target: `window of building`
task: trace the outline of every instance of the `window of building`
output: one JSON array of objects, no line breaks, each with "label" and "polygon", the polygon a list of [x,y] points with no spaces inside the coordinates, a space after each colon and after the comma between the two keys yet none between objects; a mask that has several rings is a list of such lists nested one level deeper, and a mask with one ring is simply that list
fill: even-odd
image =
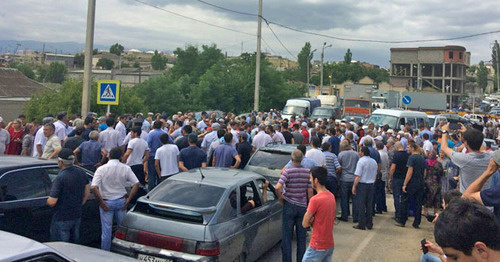
[{"label": "window of building", "polygon": [[453,52],[450,51],[449,54],[449,59],[453,59]]},{"label": "window of building", "polygon": [[459,52],[459,59],[463,59],[463,53],[461,52]]}]

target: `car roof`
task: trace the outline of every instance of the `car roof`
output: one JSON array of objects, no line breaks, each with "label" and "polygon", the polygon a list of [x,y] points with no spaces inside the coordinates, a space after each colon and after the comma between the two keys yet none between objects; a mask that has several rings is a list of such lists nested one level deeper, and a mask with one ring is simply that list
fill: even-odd
[{"label": "car roof", "polygon": [[40,166],[51,165],[55,165],[57,164],[56,160],[49,160],[30,157],[24,156],[4,156],[0,157],[0,170],[5,169],[9,169],[21,167]]},{"label": "car roof", "polygon": [[[173,180],[189,182],[194,182],[201,183],[218,187],[228,188],[234,185],[237,185],[253,179],[257,179],[264,178],[263,176],[253,172],[246,171],[239,169],[222,168],[212,167],[205,168],[200,168],[192,169],[186,172],[182,172],[175,175],[167,180]],[[203,174],[204,178],[201,178]]]},{"label": "car roof", "polygon": [[54,251],[54,250],[47,246],[34,240],[18,235],[8,232],[0,231],[0,242],[3,245],[0,245],[0,261],[10,261],[19,260],[45,253],[58,253]]},{"label": "car roof", "polygon": [[384,109],[377,109],[371,114],[378,114],[394,116],[398,117],[405,116],[419,116],[424,117],[422,116],[427,116],[427,114],[423,112],[418,111],[404,110]]}]

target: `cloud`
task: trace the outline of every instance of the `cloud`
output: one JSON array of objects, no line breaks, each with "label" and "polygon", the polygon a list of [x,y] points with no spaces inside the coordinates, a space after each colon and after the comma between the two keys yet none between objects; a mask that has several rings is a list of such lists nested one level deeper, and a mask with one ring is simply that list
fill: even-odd
[{"label": "cloud", "polygon": [[[447,38],[500,29],[500,22],[497,18],[500,5],[499,1],[472,2],[467,0],[444,1],[424,0],[388,0],[384,1],[362,0],[355,1],[343,0],[275,0],[264,1],[263,16],[268,20],[302,30],[333,36],[361,39],[400,40]],[[118,42],[128,48],[138,48],[170,50],[190,44],[199,45],[215,43],[229,55],[237,55],[241,52],[255,52],[256,38],[245,34],[256,35],[256,17],[225,11],[203,3],[203,1],[237,11],[256,14],[258,9],[258,1],[202,0],[140,0],[165,9],[189,17],[242,32],[238,33],[218,28],[177,16],[132,0],[107,0],[97,2],[96,12],[95,43],[109,45]],[[34,0],[3,1],[0,10],[0,39],[51,41],[72,41],[83,43],[85,39],[87,1],[46,0],[42,3]],[[472,52],[472,63],[482,60],[490,60],[490,45],[500,34],[452,41],[444,41],[427,43],[387,44],[341,41],[292,31],[270,23],[271,27],[292,54],[288,53],[274,37],[267,25],[263,23],[262,34],[263,38],[262,49],[289,58],[296,56],[306,41],[311,42],[312,47],[320,50],[323,42],[332,43],[333,47],[325,50],[325,61],[342,60],[347,48],[351,48],[355,60],[364,61],[389,67],[390,47],[462,45]],[[315,55],[315,59],[319,57],[319,50]]]}]

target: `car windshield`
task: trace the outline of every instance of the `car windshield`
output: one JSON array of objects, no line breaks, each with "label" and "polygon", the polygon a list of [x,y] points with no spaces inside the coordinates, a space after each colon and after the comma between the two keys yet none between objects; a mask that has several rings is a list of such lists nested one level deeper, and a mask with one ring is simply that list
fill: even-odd
[{"label": "car windshield", "polygon": [[429,126],[431,127],[434,127],[435,118],[428,117],[430,118],[428,118],[429,122]]},{"label": "car windshield", "polygon": [[304,107],[296,106],[285,106],[283,110],[283,114],[290,115],[295,114],[299,115],[303,115],[305,113],[305,109]]},{"label": "car windshield", "polygon": [[361,100],[345,100],[345,107],[349,107],[366,108],[370,108],[370,103],[369,101]]},{"label": "car windshield", "polygon": [[155,188],[150,194],[150,200],[169,203],[200,208],[216,206],[225,190],[224,188],[212,186],[201,183],[196,183],[173,180],[167,180]]},{"label": "car windshield", "polygon": [[394,116],[384,115],[376,114],[374,114],[370,116],[366,122],[367,123],[372,123],[376,126],[382,126],[387,124],[390,128],[396,128],[396,126],[398,118]]},{"label": "car windshield", "polygon": [[312,116],[331,115],[332,115],[334,111],[334,109],[330,108],[317,108],[315,109],[314,110]]},{"label": "car windshield", "polygon": [[248,165],[253,166],[266,167],[266,168],[279,170],[283,168],[290,160],[291,158],[290,153],[284,152],[269,152],[261,150],[258,150],[254,155]]}]

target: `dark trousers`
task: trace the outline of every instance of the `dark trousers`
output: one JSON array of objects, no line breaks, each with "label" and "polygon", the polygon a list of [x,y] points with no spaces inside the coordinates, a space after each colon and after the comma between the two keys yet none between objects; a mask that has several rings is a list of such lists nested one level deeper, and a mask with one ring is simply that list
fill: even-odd
[{"label": "dark trousers", "polygon": [[362,228],[367,228],[365,227],[371,228],[373,225],[373,206],[374,184],[372,183],[369,184],[365,183],[358,183],[356,190],[356,196],[358,204],[358,214],[359,222],[358,226]]},{"label": "dark trousers", "polygon": [[328,176],[327,179],[326,188],[335,196],[339,195],[337,193],[337,187],[338,183],[336,178],[331,176]]},{"label": "dark trousers", "polygon": [[399,222],[405,224],[408,218],[409,204],[410,199],[413,198],[415,205],[415,218],[412,226],[419,226],[421,221],[421,211],[423,202],[424,192],[424,187],[413,187],[411,186],[406,188],[407,193],[402,192],[401,199],[401,216]]},{"label": "dark trousers", "polygon": [[400,220],[401,218],[401,207],[400,202],[401,204],[401,198],[402,188],[404,181],[403,179],[393,179],[392,183],[392,187],[394,202],[395,212],[395,216],[397,220]]},{"label": "dark trousers", "polygon": [[345,182],[341,181],[340,186],[340,194],[341,208],[342,212],[341,217],[343,219],[348,219],[349,215],[350,215],[349,200],[352,199],[352,211],[353,221],[358,221],[358,214],[356,211],[358,210],[357,205],[356,195],[352,195],[352,190],[353,182]]},{"label": "dark trousers", "polygon": [[285,199],[283,207],[282,230],[282,240],[281,244],[282,256],[282,262],[292,262],[292,242],[294,226],[297,238],[297,246],[296,261],[302,261],[302,259],[306,250],[306,229],[302,227],[302,222],[304,215],[306,211],[306,207],[303,207],[289,203]]},{"label": "dark trousers", "polygon": [[375,211],[379,212],[379,213],[383,211],[387,211],[386,201],[385,192],[385,182],[379,179],[378,178],[375,182],[374,197]]},{"label": "dark trousers", "polygon": [[135,165],[131,166],[131,168],[133,172],[136,176],[139,181],[142,185],[145,185],[145,181],[144,166],[143,164],[138,164],[140,165]]},{"label": "dark trousers", "polygon": [[158,175],[156,171],[155,164],[155,160],[153,155],[153,157],[150,156],[149,160],[148,158],[148,191],[150,191],[159,184],[159,179]]}]

